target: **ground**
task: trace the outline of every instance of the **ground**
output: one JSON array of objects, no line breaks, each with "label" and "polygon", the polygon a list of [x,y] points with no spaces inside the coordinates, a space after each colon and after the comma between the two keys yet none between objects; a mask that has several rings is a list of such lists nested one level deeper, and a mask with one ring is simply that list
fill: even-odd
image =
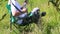
[{"label": "ground", "polygon": [[[35,7],[39,7],[40,8],[40,12],[46,11],[44,12],[46,12],[46,16],[42,17],[41,20],[40,28],[35,24],[34,23],[29,25],[30,26],[26,26],[28,27],[24,26],[20,26],[21,27],[20,30],[24,30],[23,29],[25,27],[27,28],[25,29],[31,30],[29,29],[33,30],[26,33],[29,34],[60,34],[60,11],[57,11],[53,5],[53,4],[50,3],[50,6],[48,8],[48,0],[29,0],[29,2],[27,6],[29,12]],[[0,22],[0,34],[22,34],[22,32],[21,32],[13,26],[13,29],[11,33],[10,28],[10,24],[9,26],[10,22],[10,16],[7,9],[6,8],[7,0],[4,0],[0,1],[0,20],[2,18],[2,14],[3,16],[6,12],[7,14],[3,20],[1,21]],[[18,0],[18,2],[22,4],[23,2],[23,0]],[[24,31],[24,32],[25,32],[26,31]]]}]

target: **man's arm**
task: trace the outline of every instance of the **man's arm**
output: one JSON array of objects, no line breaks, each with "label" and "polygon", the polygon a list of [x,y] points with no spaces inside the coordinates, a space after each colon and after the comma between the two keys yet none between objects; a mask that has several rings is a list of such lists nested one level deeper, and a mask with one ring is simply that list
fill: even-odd
[{"label": "man's arm", "polygon": [[22,6],[23,7],[27,8],[26,7],[26,5],[29,3],[27,2],[29,1],[25,0]]},{"label": "man's arm", "polygon": [[13,16],[17,16],[21,14],[22,13],[26,13],[27,11],[26,7],[27,1],[25,0],[21,10],[19,11],[20,10],[11,12],[14,13]]},{"label": "man's arm", "polygon": [[[15,16],[19,16],[21,13],[21,12],[17,11],[12,11],[14,17]],[[23,13],[27,13],[27,9],[25,8],[24,8],[21,10],[22,12]]]},{"label": "man's arm", "polygon": [[20,12],[17,12],[13,11],[15,12],[11,14],[14,16],[19,16],[20,14]]}]

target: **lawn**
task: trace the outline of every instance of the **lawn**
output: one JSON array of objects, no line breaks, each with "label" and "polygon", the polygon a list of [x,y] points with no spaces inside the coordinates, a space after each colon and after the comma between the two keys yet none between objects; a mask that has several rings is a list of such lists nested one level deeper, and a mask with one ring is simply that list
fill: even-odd
[{"label": "lawn", "polygon": [[[60,34],[60,11],[57,11],[56,9],[51,2],[48,8],[48,0],[29,0],[27,6],[29,12],[32,11],[32,10],[34,7],[39,7],[40,8],[40,12],[43,12],[44,11],[46,12],[46,16],[43,17],[41,19],[40,27],[38,27],[36,24],[33,23],[28,26],[20,26],[20,28],[16,28],[14,25],[12,30],[12,32],[10,31],[10,16],[6,7],[6,4],[7,4],[7,0],[0,0],[0,20],[2,17],[6,12],[7,14],[2,21],[0,21],[0,34],[22,34],[22,31],[27,33],[27,34]],[[23,0],[18,0],[19,3],[22,4],[23,3]],[[28,32],[25,31],[28,30]],[[19,29],[21,30],[19,31]],[[25,27],[26,27],[26,28]],[[25,28],[25,29],[24,28]],[[31,31],[30,31],[31,30]]]}]

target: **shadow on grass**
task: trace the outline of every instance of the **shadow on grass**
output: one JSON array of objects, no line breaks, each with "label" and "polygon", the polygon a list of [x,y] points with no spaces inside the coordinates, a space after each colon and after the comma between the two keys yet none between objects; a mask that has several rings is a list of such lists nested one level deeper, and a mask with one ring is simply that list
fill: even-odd
[{"label": "shadow on grass", "polygon": [[0,20],[1,22],[7,14],[4,14]]}]

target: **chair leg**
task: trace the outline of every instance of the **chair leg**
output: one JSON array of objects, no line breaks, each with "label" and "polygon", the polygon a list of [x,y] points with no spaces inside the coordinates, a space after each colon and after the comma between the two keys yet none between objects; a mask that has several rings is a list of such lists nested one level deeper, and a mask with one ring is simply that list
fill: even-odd
[{"label": "chair leg", "polygon": [[10,23],[10,31],[12,31],[12,23]]}]

